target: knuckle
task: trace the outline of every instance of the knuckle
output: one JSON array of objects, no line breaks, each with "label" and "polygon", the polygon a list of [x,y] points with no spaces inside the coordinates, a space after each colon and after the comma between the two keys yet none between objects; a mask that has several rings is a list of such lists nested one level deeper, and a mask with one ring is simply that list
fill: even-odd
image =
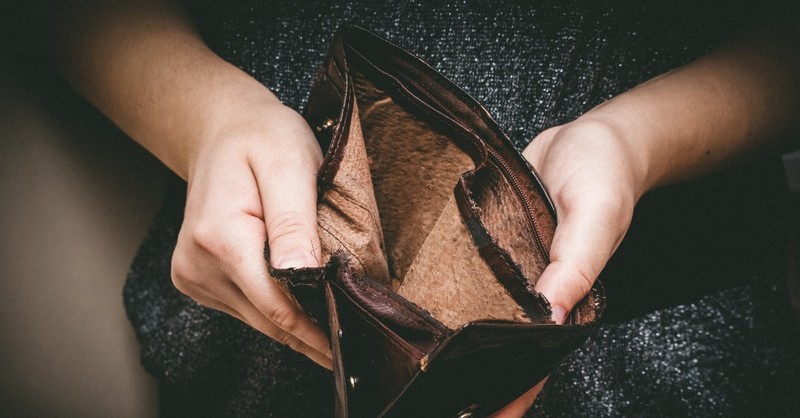
[{"label": "knuckle", "polygon": [[300,340],[289,334],[285,334],[286,336],[282,342],[281,343],[294,351],[300,352],[304,347]]},{"label": "knuckle", "polygon": [[219,261],[229,260],[234,256],[243,241],[243,237],[238,232],[237,226],[229,224],[225,225],[218,221],[211,221],[202,223],[194,227],[189,234],[191,245],[190,251],[197,251],[204,257]]},{"label": "knuckle", "polygon": [[174,253],[171,260],[170,271],[171,280],[175,288],[186,295],[195,298],[195,296],[201,294],[201,290],[206,289],[211,285],[209,281],[214,277],[212,271],[209,271],[207,263],[203,263],[201,258],[196,257],[194,253],[188,251],[183,247],[179,246]]},{"label": "knuckle", "polygon": [[271,321],[278,327],[284,331],[291,337],[299,327],[301,318],[298,312],[292,307],[288,305],[282,305],[272,310],[270,317],[269,315]]},{"label": "knuckle", "polygon": [[[284,144],[277,144],[277,149],[273,152],[260,158],[262,166],[271,174],[280,176],[290,173],[307,173],[308,180],[313,180],[320,161],[313,149],[306,146],[300,146],[296,142]],[[252,158],[255,160],[259,158]]]},{"label": "knuckle", "polygon": [[203,293],[202,290],[206,284],[202,281],[202,276],[196,275],[186,275],[184,276],[173,273],[171,278],[172,278],[173,287],[183,294],[197,301],[198,301]]},{"label": "knuckle", "polygon": [[279,331],[270,337],[282,345],[284,345],[296,351],[300,347],[300,343],[298,339],[290,333],[282,331]]},{"label": "knuckle", "polygon": [[221,244],[222,240],[222,235],[219,228],[212,223],[206,222],[201,222],[192,228],[190,235],[191,244],[197,248],[198,248],[213,254]]},{"label": "knuckle", "polygon": [[191,265],[185,257],[177,253],[173,257],[171,263],[171,276],[172,282],[176,289],[183,293],[188,295],[191,293],[191,289],[197,286],[194,271]]},{"label": "knuckle", "polygon": [[585,268],[579,268],[577,271],[579,280],[575,284],[580,292],[581,296],[584,296],[589,293],[594,282],[596,275],[589,271]]},{"label": "knuckle", "polygon": [[[296,212],[284,212],[275,215],[271,218],[267,227],[270,244],[273,245],[278,242],[290,241],[311,235],[313,229],[311,224],[303,218],[303,214]],[[309,238],[299,244],[308,244]]]}]

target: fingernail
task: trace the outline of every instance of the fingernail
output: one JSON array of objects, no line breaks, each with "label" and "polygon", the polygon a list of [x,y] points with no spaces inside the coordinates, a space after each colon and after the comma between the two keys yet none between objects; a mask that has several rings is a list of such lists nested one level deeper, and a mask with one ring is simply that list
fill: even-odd
[{"label": "fingernail", "polygon": [[555,322],[556,324],[561,325],[563,324],[566,318],[567,314],[567,312],[563,307],[559,306],[552,306],[552,318]]},{"label": "fingernail", "polygon": [[296,268],[309,267],[315,264],[315,260],[311,255],[304,251],[296,250],[298,251],[292,251],[285,254],[279,259],[275,265],[275,268],[281,269]]}]

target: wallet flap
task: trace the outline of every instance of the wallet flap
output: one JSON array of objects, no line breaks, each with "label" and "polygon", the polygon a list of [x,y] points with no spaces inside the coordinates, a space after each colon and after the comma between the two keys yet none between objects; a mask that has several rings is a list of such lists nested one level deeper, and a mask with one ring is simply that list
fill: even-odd
[{"label": "wallet flap", "polygon": [[[594,318],[588,317],[583,325],[555,325],[523,323],[506,321],[483,321],[466,324],[453,333],[437,327],[435,323],[416,316],[414,307],[399,299],[392,299],[392,294],[351,269],[342,257],[335,257],[339,261],[329,269],[328,290],[330,294],[329,307],[332,317],[333,342],[336,354],[339,410],[346,410],[348,417],[454,417],[467,410],[475,417],[487,416],[528,390],[546,375],[589,335]],[[595,308],[589,314],[602,311],[605,303],[602,288],[598,282],[582,304]],[[386,315],[396,316],[398,311],[407,313],[408,318],[387,320]],[[381,312],[382,306],[402,304],[388,313]],[[364,305],[365,299],[373,302],[371,306]],[[368,299],[363,296],[365,292],[373,293]],[[408,321],[407,325],[397,326],[401,321]]]},{"label": "wallet flap", "polygon": [[585,325],[548,325],[481,322],[466,325],[440,345],[434,353],[421,359],[421,368],[402,393],[379,417],[460,417],[467,413],[472,417],[487,417],[523,394],[551,372],[566,356],[586,339],[592,327]]},{"label": "wallet flap", "polygon": [[[329,318],[324,297],[326,268],[303,268],[275,269],[269,265],[269,273],[276,281],[284,287],[286,291],[312,320],[330,337]],[[265,253],[265,259],[269,260],[268,247]]]},{"label": "wallet flap", "polygon": [[[363,292],[377,293],[384,298],[389,296],[370,285],[367,280],[361,277],[345,263],[336,262],[329,271],[331,276],[327,284],[328,304],[331,317],[332,341],[335,354],[334,362],[337,391],[337,409],[339,417],[377,417],[382,409],[398,395],[417,371],[419,359],[423,356],[422,351],[396,332],[397,328],[390,328],[384,318],[376,317],[379,312],[381,301],[377,299],[371,307],[363,304],[364,299],[354,297],[353,288],[360,288],[355,293],[363,296]],[[409,326],[399,333],[416,333],[420,341],[432,344],[442,336],[436,336],[436,330],[426,336],[425,324],[418,323],[418,318],[408,318]],[[391,315],[396,316],[398,311],[392,310]]]}]

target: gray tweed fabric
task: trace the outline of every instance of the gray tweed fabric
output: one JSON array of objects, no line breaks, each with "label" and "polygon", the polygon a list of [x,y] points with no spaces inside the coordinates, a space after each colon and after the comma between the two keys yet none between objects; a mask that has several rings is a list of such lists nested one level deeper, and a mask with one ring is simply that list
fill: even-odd
[{"label": "gray tweed fabric", "polygon": [[[554,372],[529,415],[577,417],[616,416],[751,416],[756,412],[774,417],[800,412],[800,339],[785,293],[779,285],[785,271],[785,197],[778,158],[769,157],[709,178],[652,192],[638,206],[630,233],[602,275],[608,291],[608,315],[591,339]],[[263,82],[291,107],[301,109],[315,71],[336,28],[343,22],[355,23],[380,34],[421,57],[486,105],[520,150],[545,128],[571,121],[594,106],[654,76],[692,60],[739,33],[770,11],[763,3],[729,2],[646,3],[630,1],[498,1],[312,2],[239,0],[193,2],[187,6],[209,45],[222,56]],[[128,313],[142,345],[143,365],[162,382],[162,413],[166,416],[238,416],[319,417],[332,416],[331,377],[307,360],[223,314],[204,309],[176,291],[170,281],[169,266],[182,216],[186,185],[176,180],[170,189],[162,211],[133,263],[124,294]]]}]

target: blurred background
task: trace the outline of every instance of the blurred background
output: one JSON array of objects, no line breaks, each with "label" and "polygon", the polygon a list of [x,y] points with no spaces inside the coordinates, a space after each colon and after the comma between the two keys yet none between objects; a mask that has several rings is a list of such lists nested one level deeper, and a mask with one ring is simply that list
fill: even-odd
[{"label": "blurred background", "polygon": [[[159,206],[167,169],[113,126],[53,75],[19,63],[0,47],[0,417],[66,416],[71,417],[153,417],[157,415],[156,384],[139,365],[138,347],[124,312],[121,292],[128,267]],[[790,188],[794,191],[794,214],[800,214],[800,152],[785,157]],[[800,268],[796,260],[789,278],[796,306],[800,308]],[[795,255],[800,246],[795,240]]]},{"label": "blurred background", "polygon": [[57,78],[16,63],[14,57],[0,49],[0,417],[153,417],[157,415],[156,384],[139,365],[138,347],[122,306],[122,288],[128,267],[160,204],[166,168],[127,138]]}]

